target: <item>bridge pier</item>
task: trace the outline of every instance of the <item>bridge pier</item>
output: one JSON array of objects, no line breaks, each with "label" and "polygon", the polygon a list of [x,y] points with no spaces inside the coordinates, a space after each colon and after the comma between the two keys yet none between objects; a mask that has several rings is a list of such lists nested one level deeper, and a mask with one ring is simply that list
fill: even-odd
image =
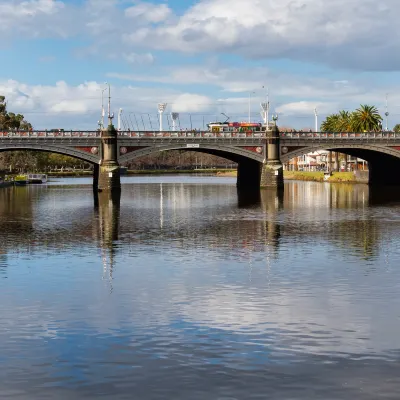
[{"label": "bridge pier", "polygon": [[245,159],[247,160],[242,160],[238,162],[237,173],[237,188],[240,189],[259,190],[260,182],[260,163],[257,161],[249,159]]},{"label": "bridge pier", "polygon": [[[110,120],[110,123],[107,129],[101,132],[101,143],[102,149],[101,153],[102,157],[98,174],[98,190],[101,191],[116,193],[121,191],[120,174],[120,167],[118,161],[118,145],[117,147],[118,136],[116,130]],[[96,179],[94,175],[94,184]]]},{"label": "bridge pier", "polygon": [[283,175],[283,166],[280,159],[280,145],[279,132],[278,128],[275,124],[270,131],[267,131],[267,159],[263,163],[261,169],[260,188],[268,188],[283,189],[284,184]]},{"label": "bridge pier", "polygon": [[93,167],[93,190],[96,191],[98,190],[99,176],[99,164],[94,164]]}]

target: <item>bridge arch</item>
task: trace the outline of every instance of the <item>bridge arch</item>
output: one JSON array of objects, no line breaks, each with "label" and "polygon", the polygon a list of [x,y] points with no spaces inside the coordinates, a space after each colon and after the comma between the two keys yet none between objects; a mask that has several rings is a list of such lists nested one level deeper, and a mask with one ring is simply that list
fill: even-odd
[{"label": "bridge arch", "polygon": [[238,164],[237,185],[239,187],[259,188],[261,175],[261,168],[264,156],[263,155],[241,147],[226,145],[214,145],[202,144],[195,148],[184,145],[163,145],[147,147],[121,156],[119,158],[119,162],[122,163],[128,162],[136,159],[163,151],[176,150],[181,150],[192,151],[215,155],[232,161]]},{"label": "bridge arch", "polygon": [[369,163],[369,183],[373,185],[400,185],[400,175],[396,172],[400,170],[400,151],[393,147],[382,146],[370,144],[336,144],[332,143],[332,145],[305,146],[291,151],[281,156],[282,163],[287,163],[290,159],[304,155],[308,153],[323,150],[333,151],[342,153],[363,159]]},{"label": "bridge arch", "polygon": [[92,164],[100,164],[100,159],[99,155],[95,155],[73,147],[61,147],[44,144],[20,144],[4,144],[0,144],[0,152],[11,151],[19,151],[23,150],[32,151],[42,151],[60,154],[73,157]]},{"label": "bridge arch", "polygon": [[183,150],[200,152],[219,156],[238,163],[247,160],[251,160],[262,163],[263,159],[263,156],[257,153],[237,146],[221,145],[200,145],[197,148],[187,147],[187,145],[178,145],[161,145],[148,147],[128,153],[119,157],[119,163],[129,162],[142,157],[169,150]]}]

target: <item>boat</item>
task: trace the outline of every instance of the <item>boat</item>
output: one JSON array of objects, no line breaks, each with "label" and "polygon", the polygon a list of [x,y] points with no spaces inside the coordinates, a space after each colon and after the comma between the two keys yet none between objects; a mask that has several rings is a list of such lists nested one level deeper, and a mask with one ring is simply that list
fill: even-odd
[{"label": "boat", "polygon": [[16,175],[14,179],[14,185],[17,186],[25,186],[27,183],[28,182],[27,175]]},{"label": "boat", "polygon": [[47,175],[45,174],[28,174],[27,177],[27,182],[30,184],[38,184],[47,183]]}]

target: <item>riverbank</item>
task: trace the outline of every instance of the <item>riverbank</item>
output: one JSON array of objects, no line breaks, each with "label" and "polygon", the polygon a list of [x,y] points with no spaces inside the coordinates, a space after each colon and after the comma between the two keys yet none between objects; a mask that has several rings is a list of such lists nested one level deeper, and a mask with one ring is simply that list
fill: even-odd
[{"label": "riverbank", "polygon": [[[146,169],[142,170],[128,170],[121,176],[132,175],[147,175],[176,174],[217,174],[217,175],[221,174],[234,172],[236,175],[236,171],[231,169],[219,169],[212,168],[208,169],[158,169],[150,170]],[[94,172],[90,171],[58,171],[56,172],[51,172],[47,173],[48,176],[53,177],[73,177],[92,176]]]},{"label": "riverbank", "polygon": [[13,186],[13,182],[0,182],[0,188],[6,188],[8,187]]},{"label": "riverbank", "polygon": [[326,182],[339,183],[343,182],[348,183],[366,183],[366,179],[369,179],[362,175],[365,175],[368,176],[368,173],[361,175],[353,172],[333,172],[332,175],[325,179],[324,172],[320,172],[292,171],[284,171],[284,179],[287,180],[316,181],[314,182]]},{"label": "riverbank", "polygon": [[[368,171],[346,172],[333,172],[331,176],[325,181],[324,172],[315,172],[293,171],[284,171],[284,179],[287,180],[316,181],[314,182],[350,183],[368,183]],[[221,172],[217,173],[218,176],[225,177],[236,177],[238,172],[230,170],[232,171]]]}]

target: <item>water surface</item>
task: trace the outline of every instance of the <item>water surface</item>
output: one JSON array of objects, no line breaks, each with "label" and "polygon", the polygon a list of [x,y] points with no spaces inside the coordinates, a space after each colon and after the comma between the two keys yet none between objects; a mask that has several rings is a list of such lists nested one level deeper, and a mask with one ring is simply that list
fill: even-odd
[{"label": "water surface", "polygon": [[400,391],[400,197],[392,191],[371,191],[364,185],[336,185],[306,182],[286,182],[283,197],[267,190],[259,194],[237,192],[234,178],[193,176],[124,177],[121,200],[113,200],[102,194],[94,198],[89,178],[59,179],[44,185],[0,189],[0,398],[27,399],[101,398],[178,399],[397,399]]}]

